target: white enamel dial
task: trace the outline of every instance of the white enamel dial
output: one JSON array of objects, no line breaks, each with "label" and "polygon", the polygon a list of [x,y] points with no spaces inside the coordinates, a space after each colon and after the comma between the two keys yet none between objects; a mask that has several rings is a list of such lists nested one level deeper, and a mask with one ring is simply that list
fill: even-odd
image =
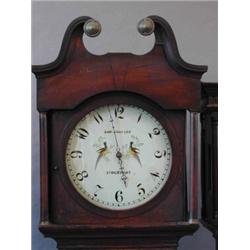
[{"label": "white enamel dial", "polygon": [[125,105],[113,105],[103,106],[89,113],[80,120],[70,135],[67,145],[65,159],[67,172],[71,182],[75,188],[86,200],[99,207],[112,210],[125,210],[134,208],[142,205],[148,202],[158,194],[168,179],[171,170],[172,160],[172,151],[170,141],[166,132],[158,120],[148,112],[138,107],[124,104]]}]

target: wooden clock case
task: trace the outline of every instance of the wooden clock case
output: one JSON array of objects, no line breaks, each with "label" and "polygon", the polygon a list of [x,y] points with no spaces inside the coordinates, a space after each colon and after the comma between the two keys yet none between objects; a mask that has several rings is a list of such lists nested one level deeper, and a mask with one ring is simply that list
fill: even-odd
[{"label": "wooden clock case", "polygon": [[[149,53],[142,55],[111,53],[100,56],[93,55],[87,51],[82,41],[83,25],[91,17],[79,17],[70,24],[66,31],[58,58],[50,64],[31,67],[37,78],[37,108],[40,114],[40,139],[41,217],[39,229],[45,236],[54,238],[58,244],[58,249],[176,249],[180,238],[185,235],[194,233],[198,226],[199,195],[200,181],[200,113],[206,105],[206,101],[203,97],[203,89],[200,81],[202,74],[207,71],[207,67],[188,64],[180,58],[173,31],[165,20],[157,16],[150,16],[155,24],[155,32],[156,42],[154,47]],[[65,170],[64,156],[66,142],[71,130],[84,114],[99,106],[113,103],[127,103],[139,106],[156,116],[168,132],[173,149],[173,164],[169,179],[160,194],[148,203],[135,209],[122,212],[112,211],[98,208],[85,201],[75,190],[71,184]]]}]

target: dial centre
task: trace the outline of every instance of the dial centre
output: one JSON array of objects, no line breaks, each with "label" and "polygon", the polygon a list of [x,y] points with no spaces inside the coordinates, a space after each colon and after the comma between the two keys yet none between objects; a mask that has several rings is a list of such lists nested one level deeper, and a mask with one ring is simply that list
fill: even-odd
[{"label": "dial centre", "polygon": [[123,154],[119,151],[117,151],[116,156],[118,159],[121,159],[122,155]]}]

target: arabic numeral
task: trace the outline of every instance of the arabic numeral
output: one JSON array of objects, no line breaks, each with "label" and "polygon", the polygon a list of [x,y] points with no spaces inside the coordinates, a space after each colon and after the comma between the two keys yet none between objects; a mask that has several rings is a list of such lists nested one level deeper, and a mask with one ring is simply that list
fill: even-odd
[{"label": "arabic numeral", "polygon": [[120,106],[117,106],[114,111],[115,115],[115,117],[120,119],[124,119],[125,118],[121,115],[123,114],[125,110],[124,107]]},{"label": "arabic numeral", "polygon": [[77,131],[77,136],[82,139],[86,139],[86,138],[89,134],[87,130],[82,128],[79,128]]},{"label": "arabic numeral", "polygon": [[138,118],[137,121],[138,124],[141,119],[142,115],[142,114],[143,113],[141,113]]},{"label": "arabic numeral", "polygon": [[154,128],[152,133],[148,133],[149,137],[152,139],[153,135],[159,135],[160,133],[160,132],[159,128]]},{"label": "arabic numeral", "polygon": [[86,179],[88,177],[88,175],[87,171],[83,171],[81,172],[76,174],[76,177],[78,181],[83,181],[85,177]]},{"label": "arabic numeral", "polygon": [[159,179],[160,175],[158,172],[150,172],[150,174],[154,177],[158,177]]},{"label": "arabic numeral", "polygon": [[94,192],[94,196],[97,197],[97,193],[102,189],[104,188],[100,185],[98,183],[96,186],[96,191]]},{"label": "arabic numeral", "polygon": [[72,151],[70,155],[72,159],[73,158],[82,158],[82,152],[80,151]]},{"label": "arabic numeral", "polygon": [[101,115],[97,112],[94,116],[95,121],[99,124],[104,121],[103,120],[103,119]]},{"label": "arabic numeral", "polygon": [[160,130],[158,128],[154,128],[153,131],[154,136],[155,135],[159,135],[160,134]]},{"label": "arabic numeral", "polygon": [[145,195],[145,189],[141,187],[142,185],[140,182],[137,186],[139,196],[140,195],[141,196]]},{"label": "arabic numeral", "polygon": [[154,155],[156,158],[161,158],[163,155],[165,158],[166,154],[166,150],[162,151],[157,150]]},{"label": "arabic numeral", "polygon": [[120,203],[121,202],[123,201],[123,194],[121,190],[120,190],[115,193],[115,197],[116,201]]}]

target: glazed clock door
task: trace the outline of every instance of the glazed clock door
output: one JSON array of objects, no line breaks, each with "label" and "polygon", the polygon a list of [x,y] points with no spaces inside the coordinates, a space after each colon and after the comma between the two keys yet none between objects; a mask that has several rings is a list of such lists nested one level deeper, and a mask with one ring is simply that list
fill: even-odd
[{"label": "glazed clock door", "polygon": [[155,197],[161,190],[168,179],[171,170],[172,156],[171,144],[166,131],[158,120],[153,115],[139,107],[125,104],[114,104],[99,107],[84,116],[77,124],[73,130],[68,140],[65,157],[67,172],[72,184],[80,195],[93,204],[99,207],[112,210],[125,210],[137,207],[146,203]]}]

